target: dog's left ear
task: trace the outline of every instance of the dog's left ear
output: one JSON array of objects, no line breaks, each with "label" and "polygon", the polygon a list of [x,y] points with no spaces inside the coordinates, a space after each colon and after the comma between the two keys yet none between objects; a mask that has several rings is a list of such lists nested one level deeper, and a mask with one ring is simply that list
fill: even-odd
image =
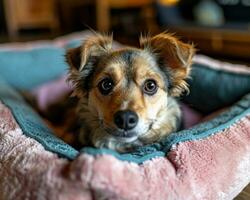
[{"label": "dog's left ear", "polygon": [[148,50],[155,55],[158,61],[159,66],[167,76],[170,80],[170,95],[175,96],[179,96],[183,91],[188,90],[188,86],[185,80],[189,74],[192,62],[192,58],[195,52],[194,46],[182,42],[170,34],[166,33],[163,33],[150,38],[140,38],[140,45],[146,50]]}]

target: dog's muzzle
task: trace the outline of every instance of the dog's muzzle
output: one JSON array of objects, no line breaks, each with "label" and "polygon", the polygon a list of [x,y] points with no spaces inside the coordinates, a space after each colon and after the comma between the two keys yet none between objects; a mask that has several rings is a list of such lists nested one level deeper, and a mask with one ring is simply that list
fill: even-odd
[{"label": "dog's muzzle", "polygon": [[134,112],[129,110],[125,110],[123,111],[119,111],[115,113],[114,118],[114,123],[117,127],[120,130],[116,133],[120,133],[116,136],[125,137],[130,137],[134,136],[135,133],[132,131],[131,130],[136,127],[136,126],[138,123],[138,115]]}]

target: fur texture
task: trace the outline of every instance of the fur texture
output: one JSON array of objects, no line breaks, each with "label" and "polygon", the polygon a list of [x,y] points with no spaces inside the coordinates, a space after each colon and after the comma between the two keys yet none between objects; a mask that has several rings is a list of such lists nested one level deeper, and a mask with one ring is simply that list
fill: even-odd
[{"label": "fur texture", "polygon": [[[189,89],[185,80],[189,75],[194,49],[191,45],[182,43],[170,34],[163,33],[153,37],[143,38],[140,39],[141,48],[136,48],[128,47],[116,50],[112,50],[112,38],[108,36],[96,35],[86,39],[80,47],[68,50],[66,57],[67,61],[70,66],[69,75],[69,80],[73,82],[74,86],[74,94],[79,97],[78,112],[81,128],[79,140],[84,144],[113,149],[121,152],[128,151],[137,146],[151,143],[161,139],[168,134],[177,130],[178,128],[181,116],[181,111],[174,97],[178,97],[182,92]],[[116,116],[119,111],[128,111],[139,117],[134,128],[128,130],[119,127],[116,122]],[[111,90],[103,91],[103,87],[110,87]]]}]

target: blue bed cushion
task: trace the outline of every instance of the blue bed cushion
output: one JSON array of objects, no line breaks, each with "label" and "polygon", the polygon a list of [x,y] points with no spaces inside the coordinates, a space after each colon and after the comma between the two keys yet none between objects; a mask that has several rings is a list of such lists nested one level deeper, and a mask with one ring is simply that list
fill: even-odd
[{"label": "blue bed cushion", "polygon": [[250,73],[237,73],[223,70],[219,69],[213,69],[210,67],[203,64],[193,64],[192,67],[190,79],[188,79],[188,83],[190,87],[190,92],[187,96],[183,95],[183,101],[188,104],[192,107],[196,109],[205,114],[208,114],[217,110],[231,105],[242,98],[245,94],[250,93]]},{"label": "blue bed cushion", "polygon": [[65,49],[52,46],[46,47],[39,47],[29,50],[0,50],[0,74],[9,84],[15,88],[24,90],[27,89],[32,89],[46,82],[54,79],[60,76],[64,73],[66,73],[67,66],[64,59]]}]

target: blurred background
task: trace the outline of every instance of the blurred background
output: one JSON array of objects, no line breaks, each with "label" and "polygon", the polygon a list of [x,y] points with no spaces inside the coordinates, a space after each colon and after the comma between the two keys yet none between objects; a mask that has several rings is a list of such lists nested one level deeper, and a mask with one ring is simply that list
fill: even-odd
[{"label": "blurred background", "polygon": [[152,35],[166,30],[170,32],[174,32],[178,37],[184,41],[191,42],[195,44],[200,53],[206,54],[217,58],[250,63],[250,0],[42,0],[38,1],[32,0],[0,0],[0,43],[47,39],[51,39],[68,33],[91,29],[103,32],[113,32],[115,39],[123,43],[134,45],[138,45],[138,37],[141,33],[145,34],[150,33]]}]

